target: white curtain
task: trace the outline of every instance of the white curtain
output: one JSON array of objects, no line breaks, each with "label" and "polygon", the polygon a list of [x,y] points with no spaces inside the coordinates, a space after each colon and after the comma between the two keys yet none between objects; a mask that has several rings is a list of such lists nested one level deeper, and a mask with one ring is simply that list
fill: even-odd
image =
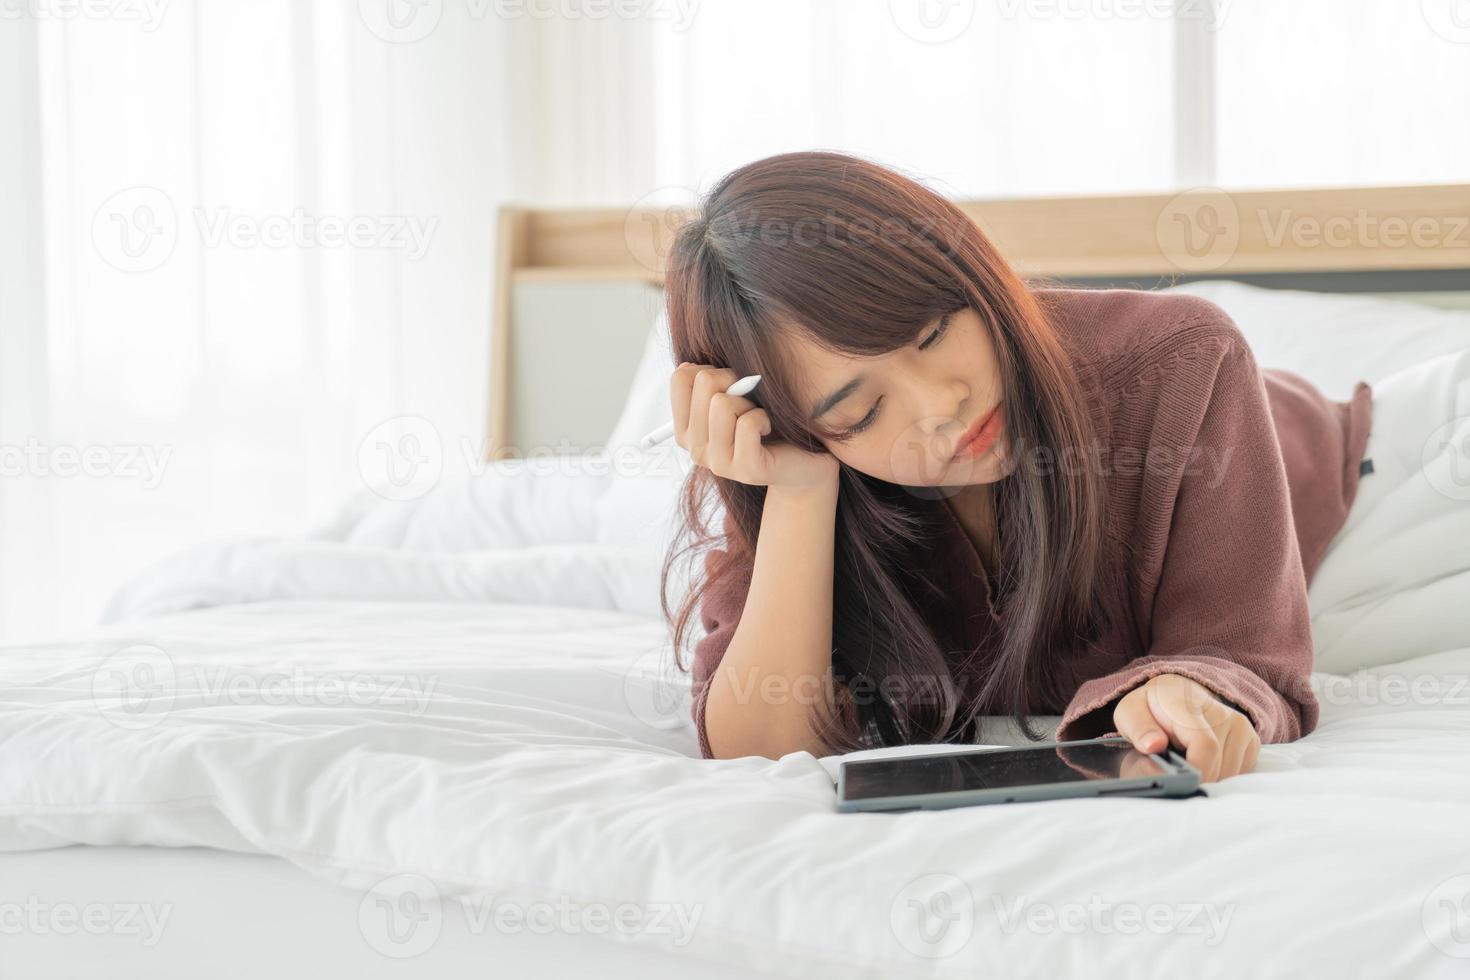
[{"label": "white curtain", "polygon": [[285,0],[183,0],[164,4],[11,4],[0,26],[21,82],[1,143],[33,197],[10,202],[30,209],[5,231],[16,253],[36,260],[27,305],[7,301],[0,327],[0,445],[8,468],[0,486],[0,631],[6,640],[90,624],[110,591],[139,567],[211,536],[299,532],[328,515],[360,482],[358,446],[380,423],[403,415],[427,418],[448,445],[476,445],[484,433],[494,210],[536,166],[514,128],[517,85],[510,52],[534,26],[449,5]]},{"label": "white curtain", "polygon": [[366,439],[427,423],[438,430],[447,471],[465,467],[484,436],[494,216],[500,202],[578,205],[689,198],[734,166],[769,153],[816,146],[856,151],[894,164],[957,197],[1129,192],[1201,185],[1253,186],[1465,180],[1470,151],[1470,12],[1461,0],[554,0],[0,0],[0,262],[0,640],[33,637],[90,624],[114,587],[141,566],[211,536],[298,532],[325,518],[364,478],[358,454]]},{"label": "white curtain", "polygon": [[1470,178],[1470,0],[808,0],[704,0],[684,30],[658,34],[661,101],[659,187],[698,191],[744,160],[791,148],[826,147],[860,151],[925,177],[942,190],[968,197],[1154,192],[1204,185],[1238,188],[1463,181]]},{"label": "white curtain", "polygon": [[1218,164],[1214,184],[1231,187],[1376,185],[1470,181],[1470,0],[1234,0],[1218,38]]},{"label": "white curtain", "polygon": [[741,0],[739,4],[706,0],[685,30],[659,34],[667,150],[660,159],[662,184],[704,190],[723,173],[747,160],[793,148],[833,148],[862,153],[920,176],[945,192],[963,196],[1139,191],[1172,183],[1172,23],[1169,19],[1047,15],[1046,5],[1014,0]]}]

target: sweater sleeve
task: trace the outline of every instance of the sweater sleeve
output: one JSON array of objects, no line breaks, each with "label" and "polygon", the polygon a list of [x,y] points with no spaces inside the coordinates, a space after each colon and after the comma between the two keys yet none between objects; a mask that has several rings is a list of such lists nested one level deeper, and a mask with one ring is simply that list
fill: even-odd
[{"label": "sweater sleeve", "polygon": [[1292,741],[1316,728],[1319,706],[1309,684],[1313,653],[1306,579],[1293,522],[1286,472],[1261,373],[1244,337],[1228,318],[1192,340],[1206,356],[1182,357],[1183,369],[1159,372],[1156,406],[1149,423],[1149,456],[1172,460],[1168,466],[1146,466],[1140,491],[1147,498],[1173,501],[1151,525],[1141,525],[1135,547],[1139,565],[1140,607],[1147,612],[1146,653],[1117,671],[1083,682],[1064,711],[1056,737],[1062,741],[1116,733],[1111,714],[1122,696],[1155,675],[1171,672],[1194,680],[1250,718],[1263,743]]},{"label": "sweater sleeve", "polygon": [[[706,730],[704,714],[707,701],[709,684],[730,643],[741,616],[750,587],[753,570],[749,565],[730,569],[726,576],[707,588],[700,605],[701,624],[707,633],[695,644],[691,674],[692,714],[702,758],[713,758]],[[723,549],[715,549],[705,554],[705,567],[707,576],[729,559],[729,553]]]}]

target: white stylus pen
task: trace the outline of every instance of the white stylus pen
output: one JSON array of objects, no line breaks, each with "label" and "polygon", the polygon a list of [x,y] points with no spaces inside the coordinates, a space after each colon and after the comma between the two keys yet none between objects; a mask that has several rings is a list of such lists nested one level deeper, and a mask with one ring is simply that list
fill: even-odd
[{"label": "white stylus pen", "polygon": [[[673,435],[674,431],[674,423],[670,421],[642,437],[638,446],[643,449],[649,448]],[[761,379],[761,375],[752,375],[743,377],[734,382],[726,389],[724,393],[740,396],[750,393],[757,385]]]}]

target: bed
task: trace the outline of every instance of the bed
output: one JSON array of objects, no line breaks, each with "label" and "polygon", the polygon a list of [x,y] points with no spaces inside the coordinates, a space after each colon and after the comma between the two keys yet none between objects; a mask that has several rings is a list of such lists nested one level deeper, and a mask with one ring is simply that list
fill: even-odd
[{"label": "bed", "polygon": [[[1320,726],[1300,742],[1263,747],[1257,769],[1187,801],[1079,800],[894,815],[835,813],[832,758],[701,760],[689,717],[687,676],[674,669],[654,592],[671,499],[689,465],[669,443],[660,455],[629,456],[633,440],[658,421],[668,361],[656,309],[661,250],[679,212],[506,210],[501,214],[487,461],[481,474],[429,484],[411,496],[364,487],[325,525],[302,537],[208,541],[122,584],[99,624],[46,644],[0,647],[0,976],[479,976],[484,975],[965,977],[1121,973],[1133,976],[1464,976],[1470,941],[1470,648],[1405,628],[1387,666],[1349,670],[1353,643],[1382,643],[1370,630],[1343,630],[1319,650]],[[1206,295],[1232,313],[1263,363],[1297,369],[1334,395],[1470,341],[1470,186],[1416,187],[966,203],[1027,274],[1090,285],[1166,286]],[[1270,233],[1281,213],[1302,227],[1389,220],[1439,231],[1404,243],[1284,244]],[[540,393],[569,341],[584,344],[587,400],[576,418]],[[1208,254],[1169,237],[1210,208],[1231,243]],[[993,718],[980,741],[1016,745],[1014,728]],[[633,465],[595,465],[592,447]]]}]

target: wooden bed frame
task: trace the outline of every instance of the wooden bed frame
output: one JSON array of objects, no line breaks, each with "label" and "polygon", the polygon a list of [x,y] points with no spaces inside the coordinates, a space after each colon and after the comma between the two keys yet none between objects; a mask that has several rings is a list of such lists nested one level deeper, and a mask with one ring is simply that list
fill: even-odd
[{"label": "wooden bed frame", "polygon": [[[1229,192],[1211,188],[1156,195],[1000,199],[959,203],[1024,276],[1040,276],[1085,285],[1125,285],[1141,288],[1200,279],[1233,279],[1267,285],[1355,292],[1470,291],[1470,184]],[[531,283],[641,282],[659,287],[667,247],[689,212],[676,208],[542,209],[507,205],[500,209],[492,323],[488,458],[497,459],[515,452],[511,436],[512,301],[517,285]]]}]

